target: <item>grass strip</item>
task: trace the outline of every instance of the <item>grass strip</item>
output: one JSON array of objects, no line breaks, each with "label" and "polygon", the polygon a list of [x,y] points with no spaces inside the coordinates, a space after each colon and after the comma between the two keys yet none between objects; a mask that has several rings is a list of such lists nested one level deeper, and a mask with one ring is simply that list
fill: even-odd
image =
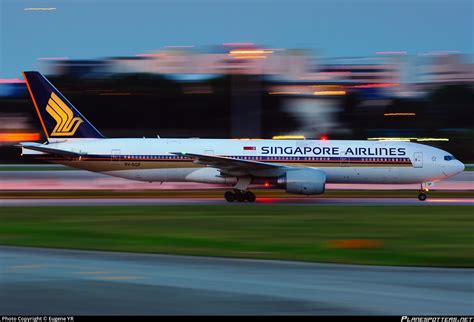
[{"label": "grass strip", "polygon": [[193,205],[41,207],[2,207],[0,214],[0,244],[9,245],[174,254],[234,257],[386,265],[474,267],[474,223],[472,206],[349,206],[232,204],[220,206]]}]

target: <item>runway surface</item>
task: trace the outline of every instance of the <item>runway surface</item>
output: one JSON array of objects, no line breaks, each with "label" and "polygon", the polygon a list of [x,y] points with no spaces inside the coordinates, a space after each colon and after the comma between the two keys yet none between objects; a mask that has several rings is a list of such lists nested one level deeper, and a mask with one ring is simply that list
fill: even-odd
[{"label": "runway surface", "polygon": [[109,314],[113,315],[168,314],[289,314],[352,315],[386,314],[399,315],[474,315],[474,301],[473,294],[474,269],[410,268],[303,263],[295,262],[232,259],[65,250],[42,249],[0,246],[0,314],[5,315],[71,315],[88,314],[92,315]]},{"label": "runway surface", "polygon": [[[61,198],[55,199],[51,198],[43,198],[39,199],[0,199],[0,207],[5,206],[101,206],[124,205],[223,205],[236,206],[248,204],[248,202],[242,203],[237,202],[229,203],[222,198],[89,198]],[[474,206],[474,198],[429,198],[425,201],[419,201],[414,194],[414,198],[330,198],[318,197],[296,198],[257,198],[257,201],[252,205],[273,204],[317,205],[415,205],[419,206],[432,205],[469,205]]]},{"label": "runway surface", "polygon": [[[158,182],[153,183],[134,181],[108,176],[103,174],[77,170],[59,170],[55,171],[41,170],[35,171],[0,171],[0,190],[112,190],[149,190],[172,189],[214,189],[219,187],[218,185],[187,182],[181,183],[165,183],[161,184]],[[474,190],[474,171],[465,171],[457,175],[442,181],[436,183],[430,190]],[[420,188],[418,184],[350,184],[326,184],[327,189],[389,190],[408,189],[416,191]]]}]

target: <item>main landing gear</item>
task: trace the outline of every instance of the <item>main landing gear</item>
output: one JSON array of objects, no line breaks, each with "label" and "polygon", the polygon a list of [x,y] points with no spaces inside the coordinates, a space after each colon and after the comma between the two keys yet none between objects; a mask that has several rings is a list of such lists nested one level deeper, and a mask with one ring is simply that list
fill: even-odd
[{"label": "main landing gear", "polygon": [[233,190],[234,191],[229,191],[225,192],[224,197],[226,201],[231,202],[235,201],[242,202],[246,201],[251,202],[255,202],[256,198],[255,194],[248,190],[247,189],[251,182],[251,178],[249,177],[239,177],[236,184],[234,185]]},{"label": "main landing gear", "polygon": [[256,198],[255,194],[250,191],[246,190],[235,190],[233,191],[229,191],[225,192],[224,197],[226,201],[231,202],[235,201],[242,202],[246,201],[251,202],[255,202]]}]

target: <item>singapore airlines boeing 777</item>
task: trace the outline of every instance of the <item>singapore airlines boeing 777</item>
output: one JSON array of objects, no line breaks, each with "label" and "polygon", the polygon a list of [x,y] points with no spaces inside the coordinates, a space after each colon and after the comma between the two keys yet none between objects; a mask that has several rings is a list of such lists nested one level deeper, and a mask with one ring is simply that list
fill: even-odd
[{"label": "singapore airlines boeing 777", "polygon": [[23,154],[35,154],[46,160],[68,166],[132,180],[155,182],[191,182],[225,184],[233,187],[223,195],[227,201],[255,201],[255,195],[247,189],[252,184],[279,187],[290,193],[308,195],[323,194],[326,183],[420,184],[419,200],[426,200],[426,183],[445,179],[464,170],[464,165],[449,153],[440,149],[410,142],[378,141],[298,140],[256,140],[222,139],[105,138],[44,76],[37,72],[24,72],[24,77],[47,139],[47,143],[22,142]]}]

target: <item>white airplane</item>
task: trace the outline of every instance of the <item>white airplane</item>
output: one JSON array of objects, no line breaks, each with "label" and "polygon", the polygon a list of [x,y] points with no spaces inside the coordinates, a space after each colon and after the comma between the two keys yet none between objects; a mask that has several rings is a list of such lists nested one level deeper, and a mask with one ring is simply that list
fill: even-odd
[{"label": "white airplane", "polygon": [[24,72],[25,81],[47,138],[47,143],[24,142],[20,144],[24,154],[34,154],[42,159],[72,167],[128,179],[151,182],[190,182],[224,184],[233,187],[223,195],[227,201],[255,201],[256,197],[248,188],[252,185],[279,187],[292,194],[315,195],[324,193],[326,183],[420,184],[419,201],[428,198],[425,192],[430,183],[450,177],[464,170],[464,165],[449,153],[440,149],[410,142],[380,141],[298,140],[272,140],[218,139],[106,138],[39,72]]}]

